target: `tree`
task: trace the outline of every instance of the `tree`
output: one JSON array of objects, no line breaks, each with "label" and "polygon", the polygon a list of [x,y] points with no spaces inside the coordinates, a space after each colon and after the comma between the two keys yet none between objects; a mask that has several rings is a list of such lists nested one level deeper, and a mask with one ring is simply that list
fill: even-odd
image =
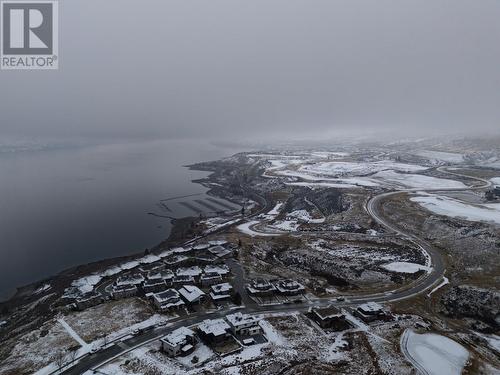
[{"label": "tree", "polygon": [[58,369],[61,369],[65,365],[67,360],[66,353],[63,351],[60,351],[56,352],[53,358],[54,361]]}]

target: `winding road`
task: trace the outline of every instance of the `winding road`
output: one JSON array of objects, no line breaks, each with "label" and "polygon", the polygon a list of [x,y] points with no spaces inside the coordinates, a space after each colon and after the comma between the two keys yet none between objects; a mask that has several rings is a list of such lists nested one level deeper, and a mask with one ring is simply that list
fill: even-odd
[{"label": "winding road", "polygon": [[[432,267],[430,271],[410,284],[393,291],[359,296],[347,296],[346,301],[340,302],[327,298],[310,301],[298,304],[263,306],[252,304],[247,304],[241,307],[238,311],[249,314],[261,314],[277,312],[305,312],[312,306],[324,306],[334,304],[339,307],[354,306],[368,301],[381,302],[388,302],[400,300],[412,297],[421,293],[440,282],[444,275],[445,267],[440,252],[425,240],[413,234],[407,232],[396,226],[383,216],[380,209],[383,201],[397,194],[413,192],[436,192],[478,190],[487,188],[492,185],[490,181],[449,171],[444,166],[436,169],[441,172],[480,181],[482,184],[463,188],[435,189],[411,189],[394,191],[382,193],[371,198],[367,203],[365,208],[369,215],[381,225],[416,244],[424,253],[428,254],[428,265]],[[196,313],[172,320],[167,326],[155,328],[141,333],[124,341],[120,341],[111,346],[96,353],[87,355],[81,358],[70,368],[61,373],[66,374],[81,374],[89,370],[95,370],[118,357],[136,348],[158,339],[173,330],[181,326],[188,326],[196,324],[205,319],[223,317],[233,310],[223,309],[213,312]],[[253,218],[265,210],[270,210],[269,203],[264,200],[264,207],[256,214],[249,216]],[[238,225],[242,221],[238,221],[230,226]]]}]

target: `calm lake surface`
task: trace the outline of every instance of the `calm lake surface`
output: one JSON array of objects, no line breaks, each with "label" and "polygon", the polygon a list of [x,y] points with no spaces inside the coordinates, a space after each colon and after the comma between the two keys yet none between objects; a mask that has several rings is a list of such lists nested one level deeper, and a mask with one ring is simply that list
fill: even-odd
[{"label": "calm lake surface", "polygon": [[150,212],[177,217],[197,215],[195,211],[179,201],[166,201],[168,209],[159,205],[161,199],[192,194],[202,194],[182,200],[204,211],[210,210],[194,201],[206,198],[206,188],[190,181],[206,176],[207,172],[191,171],[183,165],[201,161],[214,160],[234,154],[240,150],[217,147],[206,143],[191,141],[154,141],[135,143],[125,143],[41,151],[0,153],[0,300],[8,297],[14,292],[15,288],[57,273],[65,268],[106,258],[134,253],[157,244],[168,236],[171,227],[169,220],[148,215]]}]

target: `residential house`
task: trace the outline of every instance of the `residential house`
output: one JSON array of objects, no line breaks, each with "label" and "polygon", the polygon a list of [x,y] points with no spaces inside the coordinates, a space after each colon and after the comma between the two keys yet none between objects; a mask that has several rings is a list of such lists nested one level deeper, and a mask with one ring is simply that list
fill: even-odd
[{"label": "residential house", "polygon": [[173,357],[186,355],[194,351],[195,346],[197,341],[194,333],[191,329],[184,327],[180,327],[169,334],[160,339],[161,345],[161,350],[169,356]]},{"label": "residential house", "polygon": [[131,297],[137,295],[138,289],[135,285],[131,284],[126,284],[122,285],[113,285],[112,288],[111,294],[113,298],[114,299],[118,299]]},{"label": "residential house", "polygon": [[367,302],[357,307],[357,308],[353,313],[362,320],[367,323],[377,320],[383,320],[387,321],[392,319],[392,315],[384,310],[382,306],[375,302]]},{"label": "residential house", "polygon": [[284,295],[292,296],[302,294],[305,292],[305,287],[297,281],[287,279],[285,280],[281,280],[274,284],[278,293]]},{"label": "residential house", "polygon": [[186,304],[182,300],[179,293],[174,289],[168,289],[168,290],[158,293],[152,295],[152,298],[155,305],[160,311],[168,311],[178,309],[184,306]]},{"label": "residential house", "polygon": [[230,332],[230,327],[226,321],[220,318],[218,319],[207,319],[201,322],[198,326],[198,330],[201,337],[210,343],[220,343],[226,341],[230,337],[229,330]]},{"label": "residential house", "polygon": [[208,249],[208,252],[213,255],[221,259],[225,259],[229,258],[233,255],[233,251],[222,246],[213,246]]},{"label": "residential house", "polygon": [[220,283],[223,281],[222,277],[219,273],[215,272],[210,272],[212,273],[205,273],[201,276],[200,281],[202,287],[207,287],[216,284]]},{"label": "residential house", "polygon": [[275,286],[270,283],[269,281],[262,279],[257,279],[252,281],[252,283],[247,285],[246,288],[248,292],[252,295],[259,296],[269,296],[273,295],[276,291],[276,290]]},{"label": "residential house", "polygon": [[212,285],[210,291],[210,295],[211,299],[215,302],[223,300],[231,299],[233,291],[233,287],[228,283],[220,283],[222,284]]},{"label": "residential house", "polygon": [[234,335],[253,335],[257,334],[261,332],[261,328],[259,324],[259,317],[252,315],[243,314],[239,312],[225,316],[227,320]]},{"label": "residential house", "polygon": [[197,287],[192,285],[183,285],[183,287],[178,290],[179,293],[182,297],[187,303],[192,304],[200,303],[204,300],[205,296],[205,293]]},{"label": "residential house", "polygon": [[337,331],[348,329],[352,326],[346,319],[345,315],[338,308],[333,306],[325,307],[311,308],[309,311],[310,317],[321,327],[327,329],[331,329]]}]

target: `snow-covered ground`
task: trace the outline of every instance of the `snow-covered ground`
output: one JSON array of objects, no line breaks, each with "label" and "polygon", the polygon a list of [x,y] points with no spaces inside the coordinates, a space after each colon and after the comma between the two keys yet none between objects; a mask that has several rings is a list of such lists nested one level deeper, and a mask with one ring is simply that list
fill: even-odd
[{"label": "snow-covered ground", "polygon": [[393,170],[403,172],[416,172],[426,170],[427,168],[418,165],[399,163],[388,160],[381,160],[383,161],[369,162],[321,162],[304,165],[299,168],[299,171],[306,172],[311,175],[316,176],[328,176],[337,177],[349,175],[350,176],[361,176],[386,170]]},{"label": "snow-covered ground", "polygon": [[393,272],[404,273],[415,273],[421,270],[430,271],[431,269],[432,268],[426,266],[414,263],[406,262],[393,262],[382,265],[383,268]]},{"label": "snow-covered ground", "polygon": [[436,214],[457,218],[461,218],[470,221],[481,221],[492,222],[500,224],[500,203],[480,204],[471,204],[449,197],[439,195],[425,194],[410,198],[411,201],[418,203],[423,207],[431,211]]},{"label": "snow-covered ground", "polygon": [[[391,160],[369,161],[327,161],[310,156],[309,158],[280,160],[269,160],[271,167],[267,168],[265,177],[280,176],[304,180],[302,181],[289,181],[284,183],[295,186],[306,186],[311,188],[332,187],[349,189],[363,187],[387,187],[397,189],[416,189],[449,188],[458,189],[467,187],[462,182],[450,179],[422,175],[417,172],[427,171],[428,167],[418,165],[395,162]],[[444,152],[441,157],[451,159],[453,155]],[[456,159],[463,157],[457,154]]]},{"label": "snow-covered ground", "polygon": [[440,188],[438,189],[461,188],[466,188],[466,186],[461,182],[449,179],[438,178],[434,177],[416,174],[399,173],[392,171],[385,171],[379,172],[372,176],[372,178],[378,180],[386,185],[394,185],[393,188],[405,188],[428,189],[433,189]]},{"label": "snow-covered ground", "polygon": [[411,330],[406,330],[401,339],[401,344],[402,350],[407,359],[425,374],[434,375],[460,375],[469,357],[469,352],[462,346],[456,342],[444,336],[432,333],[418,334]]},{"label": "snow-covered ground", "polygon": [[292,212],[287,215],[289,217],[298,219],[308,223],[323,223],[325,220],[325,218],[319,218],[315,219],[311,217],[311,216],[307,210],[297,210]]},{"label": "snow-covered ground", "polygon": [[253,237],[256,236],[276,236],[280,234],[271,233],[267,233],[257,232],[251,229],[251,226],[261,223],[257,220],[253,220],[246,223],[240,224],[237,228],[239,231],[243,233]]}]

